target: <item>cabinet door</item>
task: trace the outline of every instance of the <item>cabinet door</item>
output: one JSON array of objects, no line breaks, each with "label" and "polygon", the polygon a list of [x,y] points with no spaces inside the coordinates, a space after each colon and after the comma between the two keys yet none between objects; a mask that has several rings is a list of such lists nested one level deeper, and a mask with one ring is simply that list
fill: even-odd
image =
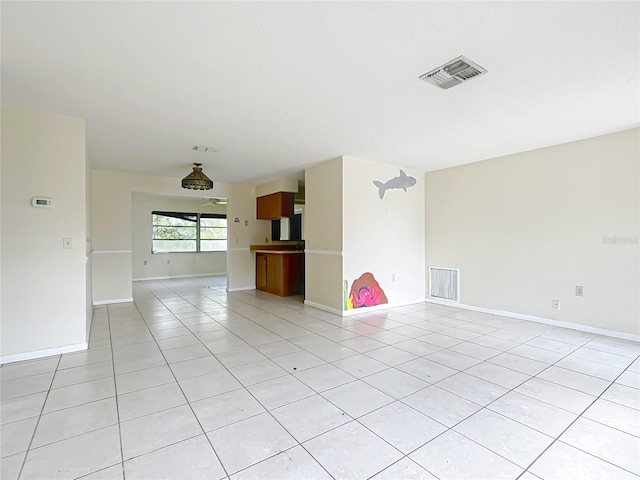
[{"label": "cabinet door", "polygon": [[264,196],[256,198],[256,205],[257,219],[271,219],[276,217],[275,213],[276,213],[275,199],[270,196]]},{"label": "cabinet door", "polygon": [[267,254],[256,254],[256,287],[258,290],[262,290],[266,291],[268,286],[267,279]]},{"label": "cabinet door", "polygon": [[274,294],[282,296],[285,295],[285,290],[283,282],[283,255],[279,254],[266,254],[267,260],[267,291]]},{"label": "cabinet door", "polygon": [[283,255],[284,266],[283,267],[283,282],[285,290],[285,295],[289,295],[304,294],[304,254],[289,254],[287,255]]},{"label": "cabinet door", "polygon": [[272,219],[282,217],[292,217],[294,213],[294,193],[290,192],[280,192],[256,198],[256,209],[257,219]]}]

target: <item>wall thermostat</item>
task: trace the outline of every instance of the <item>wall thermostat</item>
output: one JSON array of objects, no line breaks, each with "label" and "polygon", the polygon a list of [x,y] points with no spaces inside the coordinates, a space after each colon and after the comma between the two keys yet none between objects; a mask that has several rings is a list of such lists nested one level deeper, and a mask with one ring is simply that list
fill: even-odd
[{"label": "wall thermostat", "polygon": [[50,198],[38,197],[34,197],[31,201],[32,206],[38,208],[51,208],[52,206],[52,201]]}]

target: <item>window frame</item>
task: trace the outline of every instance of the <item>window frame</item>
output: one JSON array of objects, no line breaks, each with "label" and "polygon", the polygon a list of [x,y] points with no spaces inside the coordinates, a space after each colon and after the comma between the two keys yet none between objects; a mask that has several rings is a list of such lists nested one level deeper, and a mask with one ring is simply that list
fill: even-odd
[{"label": "window frame", "polygon": [[[227,215],[218,213],[185,212],[165,211],[154,211],[150,212],[152,217],[151,222],[152,231],[151,238],[151,254],[190,253],[219,253],[228,251],[228,244],[225,244],[224,250],[201,250],[201,228],[212,228],[225,229],[225,238],[216,240],[221,240],[228,241],[228,234]],[[170,239],[179,241],[182,240],[195,241],[195,250],[191,251],[154,251],[154,241],[159,240],[165,240],[167,239],[155,238],[155,227],[165,226],[154,223],[154,216],[160,216],[176,218],[194,222],[193,226],[189,225],[175,228],[195,228],[195,238],[177,239]],[[225,227],[201,227],[201,218],[208,218],[225,219]]]}]

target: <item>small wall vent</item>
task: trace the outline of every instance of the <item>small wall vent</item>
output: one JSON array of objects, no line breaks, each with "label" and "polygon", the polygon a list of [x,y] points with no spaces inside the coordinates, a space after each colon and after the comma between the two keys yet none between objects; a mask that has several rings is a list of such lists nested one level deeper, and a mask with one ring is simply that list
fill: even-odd
[{"label": "small wall vent", "polygon": [[429,267],[429,294],[431,298],[444,299],[460,303],[460,270],[455,268],[433,267]]},{"label": "small wall vent", "polygon": [[463,56],[460,56],[443,65],[420,76],[419,78],[440,88],[447,89],[488,72],[487,70]]}]

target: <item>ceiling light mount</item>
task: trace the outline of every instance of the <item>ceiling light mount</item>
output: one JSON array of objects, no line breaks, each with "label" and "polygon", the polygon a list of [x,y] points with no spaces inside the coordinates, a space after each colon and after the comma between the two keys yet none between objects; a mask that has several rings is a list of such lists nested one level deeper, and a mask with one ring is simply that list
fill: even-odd
[{"label": "ceiling light mount", "polygon": [[201,163],[194,163],[193,171],[183,179],[181,184],[182,188],[194,190],[209,190],[213,188],[213,181],[210,179],[202,172]]},{"label": "ceiling light mount", "polygon": [[194,145],[192,148],[192,150],[204,153],[207,152],[217,153],[215,152],[219,151],[213,147],[204,146],[200,145]]}]

